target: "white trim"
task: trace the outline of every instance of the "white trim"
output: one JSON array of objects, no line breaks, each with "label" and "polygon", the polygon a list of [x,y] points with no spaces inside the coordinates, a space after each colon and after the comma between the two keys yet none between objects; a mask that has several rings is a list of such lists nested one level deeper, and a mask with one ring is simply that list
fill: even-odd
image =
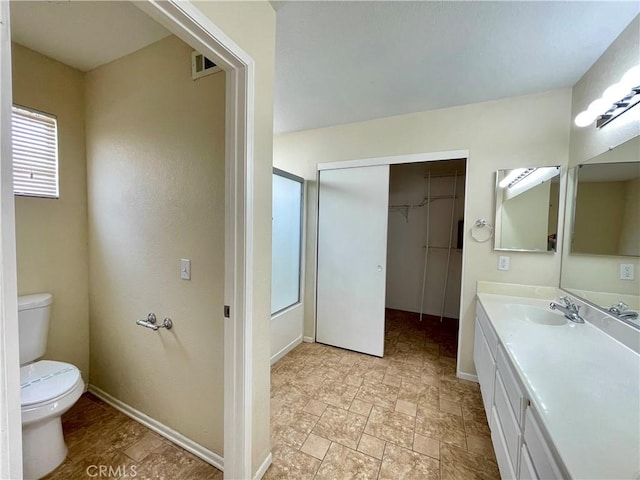
[{"label": "white trim", "polygon": [[306,343],[315,343],[315,338],[313,337],[307,336],[303,336],[302,341]]},{"label": "white trim", "polygon": [[88,385],[88,391],[105,402],[134,420],[157,433],[165,438],[220,470],[224,471],[224,461],[223,457],[208,449],[158,421],[110,395],[97,387],[93,385]]},{"label": "white trim", "polygon": [[477,375],[475,375],[463,372],[457,372],[457,377],[463,380],[471,381],[476,383],[480,383],[479,382]]},{"label": "white trim", "polygon": [[298,336],[298,337],[284,347],[278,352],[272,356],[270,362],[272,366],[275,363],[283,357],[297,346],[302,343],[302,336]]},{"label": "white trim", "polygon": [[[473,376],[460,371],[462,349],[459,348],[461,343],[464,320],[464,305],[463,301],[465,290],[465,268],[469,248],[463,246],[470,240],[463,237],[463,243],[461,265],[461,278],[460,301],[460,308],[458,318],[459,319],[457,345],[458,345],[456,357],[456,373],[459,378],[465,379],[465,376]],[[466,236],[468,230],[475,220],[469,218],[467,214],[469,206],[469,186],[470,178],[469,174],[471,158],[469,151],[466,158],[464,203],[463,216],[463,236]],[[476,376],[475,381],[478,381]]]},{"label": "white trim", "polygon": [[252,477],[252,390],[253,370],[252,366],[253,284],[253,170],[255,103],[255,65],[253,60],[192,3],[178,0],[165,1],[149,0],[137,5],[191,46],[212,60],[226,72],[225,177],[225,280],[224,295],[225,305],[230,306],[231,317],[224,320],[224,449],[226,460],[225,479],[244,479]]},{"label": "white trim", "polygon": [[427,162],[431,161],[450,160],[468,158],[469,150],[456,150],[452,151],[447,151],[426,153],[410,154],[395,156],[388,156],[335,162],[319,163],[317,166],[317,171],[371,166],[392,165],[397,164]]},{"label": "white trim", "polygon": [[22,478],[22,437],[18,337],[17,292],[15,227],[14,198],[12,180],[11,124],[12,88],[11,63],[11,48],[9,2],[0,1],[0,205],[0,372],[0,478]]},{"label": "white trim", "polygon": [[260,480],[264,475],[269,467],[272,463],[272,453],[269,453],[263,462],[262,462],[253,478],[253,480]]}]

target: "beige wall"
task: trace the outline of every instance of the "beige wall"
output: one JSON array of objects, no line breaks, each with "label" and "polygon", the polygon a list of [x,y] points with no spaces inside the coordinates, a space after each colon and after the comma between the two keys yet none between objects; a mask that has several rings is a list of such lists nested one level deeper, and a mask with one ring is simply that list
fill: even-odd
[{"label": "beige wall", "polygon": [[38,292],[51,292],[54,299],[47,347],[46,358],[70,362],[80,369],[86,382],[89,378],[88,266],[86,169],[84,133],[84,80],[81,72],[19,45],[13,43],[12,56],[14,103],[56,115],[58,122],[60,199],[16,197],[16,223],[18,290],[20,295]]},{"label": "beige wall", "polygon": [[[640,134],[640,108],[636,107],[601,129],[592,126],[581,128],[575,126],[573,120],[578,113],[587,108],[591,101],[599,97],[608,86],[620,80],[626,71],[640,61],[640,17],[637,16],[572,89],[570,152],[570,165],[577,165],[608,151],[610,147],[617,147]],[[640,262],[638,258],[628,257],[605,257],[569,255],[568,245],[571,240],[567,234],[565,241],[561,286],[566,288],[637,295],[640,290]],[[619,280],[619,263],[631,263],[635,265],[635,281]],[[599,162],[615,161],[617,154],[616,150],[599,158]],[[630,143],[634,149],[635,161],[638,161],[638,141]],[[573,185],[569,184],[568,198],[572,198]]]},{"label": "beige wall", "polygon": [[[223,453],[223,318],[224,240],[224,146],[225,79],[223,72],[192,81],[190,67],[192,48],[173,36],[86,74],[86,129],[89,200],[91,356],[92,384],[215,452]],[[161,319],[171,316],[175,328],[157,332],[137,326],[134,322],[152,311]],[[191,258],[192,280],[180,280],[180,258]]]},{"label": "beige wall", "polygon": [[[497,271],[498,256],[505,252],[493,252],[492,242],[482,243],[473,242],[469,234],[470,225],[477,219],[484,218],[493,223],[494,205],[495,170],[525,166],[563,165],[563,175],[568,159],[570,90],[559,90],[543,93],[445,109],[417,113],[276,136],[274,142],[274,165],[309,179],[316,179],[316,167],[318,163],[414,153],[464,149],[471,150],[467,168],[465,231],[465,250],[463,256],[463,283],[462,287],[459,368],[462,373],[475,374],[472,356],[474,326],[476,281],[483,280],[553,286],[557,286],[560,273],[560,254],[548,254],[511,252],[511,271]],[[308,303],[308,311],[305,316],[305,336],[313,333],[313,305]],[[307,292],[315,292],[314,273],[307,276]],[[309,222],[315,224],[315,211]],[[312,248],[307,255],[314,255]]]},{"label": "beige wall", "polygon": [[253,471],[255,472],[270,451],[269,407],[270,395],[270,290],[271,268],[271,205],[273,138],[273,86],[275,62],[275,12],[268,1],[232,2],[194,2],[194,5],[213,20],[230,38],[255,60],[255,88],[254,161],[254,200],[253,205],[254,225],[253,303],[253,370],[252,374],[253,406],[252,445]]}]

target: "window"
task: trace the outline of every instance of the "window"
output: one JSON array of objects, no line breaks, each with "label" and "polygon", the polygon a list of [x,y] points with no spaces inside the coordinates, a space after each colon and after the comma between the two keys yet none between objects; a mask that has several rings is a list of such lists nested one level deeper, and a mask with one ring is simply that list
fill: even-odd
[{"label": "window", "polygon": [[303,207],[303,179],[274,168],[273,174],[272,247],[272,277],[271,310],[272,315],[284,310],[300,302],[301,260]]},{"label": "window", "polygon": [[13,186],[15,195],[55,198],[59,198],[58,177],[58,155],[57,122],[55,116],[13,105],[12,114],[12,142],[13,164]]}]

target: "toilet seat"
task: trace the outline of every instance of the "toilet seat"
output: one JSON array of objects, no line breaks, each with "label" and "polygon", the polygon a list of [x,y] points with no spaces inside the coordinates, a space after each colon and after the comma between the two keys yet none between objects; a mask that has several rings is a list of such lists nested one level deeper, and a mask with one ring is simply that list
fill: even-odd
[{"label": "toilet seat", "polygon": [[36,407],[40,404],[48,403],[68,393],[76,387],[81,379],[79,369],[73,365],[63,362],[44,360],[40,361],[20,367],[21,387],[21,404],[22,408],[32,408]]}]

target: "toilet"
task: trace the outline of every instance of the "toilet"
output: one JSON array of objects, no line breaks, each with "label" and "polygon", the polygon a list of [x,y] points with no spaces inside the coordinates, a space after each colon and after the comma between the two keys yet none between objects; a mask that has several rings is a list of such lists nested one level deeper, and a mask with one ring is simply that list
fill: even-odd
[{"label": "toilet", "polygon": [[83,393],[84,385],[78,368],[68,363],[49,360],[36,360],[45,354],[52,298],[50,293],[40,293],[18,297],[20,371],[23,456],[23,475],[25,479],[38,479],[48,474],[60,465],[66,457],[67,451],[62,430],[61,415],[71,408]]}]

